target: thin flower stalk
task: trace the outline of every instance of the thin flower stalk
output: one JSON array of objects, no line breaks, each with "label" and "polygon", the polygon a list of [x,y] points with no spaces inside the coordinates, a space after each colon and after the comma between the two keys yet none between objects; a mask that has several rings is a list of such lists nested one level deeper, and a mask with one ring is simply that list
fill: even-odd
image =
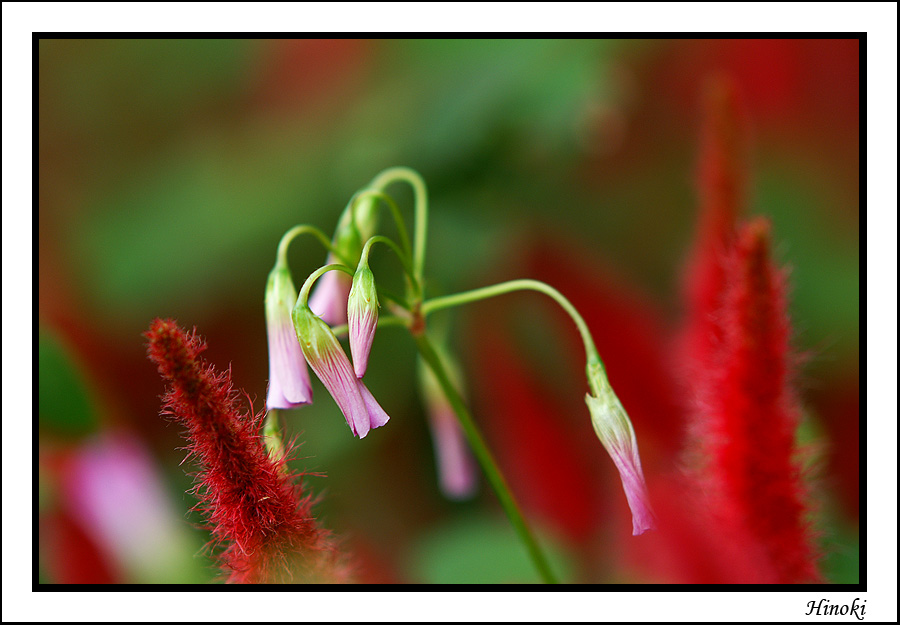
[{"label": "thin flower stalk", "polygon": [[688,319],[683,338],[687,378],[703,371],[723,338],[718,312],[725,283],[724,269],[725,255],[733,240],[738,217],[744,212],[747,162],[744,152],[746,140],[745,123],[734,85],[723,77],[709,82],[706,92],[704,120],[696,179],[700,206],[696,239],[686,269],[684,291]]}]

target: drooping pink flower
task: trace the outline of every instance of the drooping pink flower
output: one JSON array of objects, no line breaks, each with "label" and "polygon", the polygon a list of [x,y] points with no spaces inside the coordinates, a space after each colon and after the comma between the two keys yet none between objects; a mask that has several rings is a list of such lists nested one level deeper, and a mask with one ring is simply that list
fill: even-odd
[{"label": "drooping pink flower", "polygon": [[[318,280],[310,296],[308,304],[311,310],[329,325],[339,325],[348,323],[347,312],[348,299],[352,284],[352,278],[348,275],[341,271],[329,271]],[[338,262],[333,255],[329,254],[325,264],[332,264]]]},{"label": "drooping pink flower", "polygon": [[291,310],[298,297],[287,268],[276,266],[269,275],[265,298],[270,376],[266,402],[267,409],[290,409],[312,402],[312,389],[306,364],[291,319]]},{"label": "drooping pink flower", "polygon": [[463,432],[449,403],[429,409],[429,425],[431,430],[437,465],[438,477],[441,490],[447,498],[454,500],[463,500],[471,498],[478,489],[477,469]]},{"label": "drooping pink flower", "polygon": [[648,530],[655,528],[654,514],[650,506],[635,434],[631,423],[622,405],[609,384],[605,374],[592,376],[591,384],[596,396],[586,395],[585,400],[590,411],[593,428],[618,470],[627,501],[632,512],[633,535],[639,535]]},{"label": "drooping pink flower", "polygon": [[389,417],[374,398],[363,382],[357,378],[347,357],[329,326],[306,306],[297,306],[293,312],[294,325],[304,355],[308,363],[337,403],[353,433],[360,438],[365,437],[371,428],[379,427],[387,423]]},{"label": "drooping pink flower", "polygon": [[353,360],[354,370],[358,378],[362,378],[366,371],[368,357],[373,341],[378,319],[378,310],[379,306],[373,273],[366,264],[358,268],[353,277],[347,308],[347,314],[349,330],[349,343]]}]

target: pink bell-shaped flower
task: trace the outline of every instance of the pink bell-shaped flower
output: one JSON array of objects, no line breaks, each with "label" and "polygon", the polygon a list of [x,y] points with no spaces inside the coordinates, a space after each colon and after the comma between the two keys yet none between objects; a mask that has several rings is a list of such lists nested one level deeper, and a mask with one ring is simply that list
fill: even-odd
[{"label": "pink bell-shaped flower", "polygon": [[650,504],[640,460],[636,437],[631,423],[620,401],[612,389],[604,372],[592,377],[592,386],[598,396],[586,395],[585,399],[590,412],[593,426],[598,437],[618,469],[627,500],[632,513],[633,527],[633,535],[639,535],[648,530],[655,528],[655,518]]},{"label": "pink bell-shaped flower", "polygon": [[276,266],[269,275],[266,291],[265,302],[269,357],[269,384],[266,402],[267,409],[290,409],[312,402],[312,390],[306,363],[291,320],[291,311],[297,296],[289,271],[286,267]]},{"label": "pink bell-shaped flower", "polygon": [[390,418],[373,397],[362,381],[357,378],[347,357],[329,326],[312,312],[308,306],[299,303],[294,309],[292,315],[296,332],[303,353],[310,366],[336,401],[353,433],[361,438],[365,437],[371,428],[380,427],[386,423]]}]

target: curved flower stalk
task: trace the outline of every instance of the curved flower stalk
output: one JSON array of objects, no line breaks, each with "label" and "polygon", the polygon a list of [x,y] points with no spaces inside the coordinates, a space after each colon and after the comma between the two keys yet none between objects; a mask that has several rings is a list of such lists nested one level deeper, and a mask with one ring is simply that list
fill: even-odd
[{"label": "curved flower stalk", "polygon": [[746,121],[734,85],[722,76],[708,83],[706,90],[704,123],[697,169],[697,190],[700,204],[696,229],[696,238],[683,275],[683,295],[688,319],[681,337],[686,379],[705,375],[715,352],[722,340],[722,331],[718,309],[726,280],[724,264],[727,252],[733,241],[738,219],[745,211],[746,172],[748,159],[745,154],[747,139]]},{"label": "curved flower stalk", "polygon": [[653,516],[649,504],[634,433],[627,414],[611,388],[591,334],[583,318],[567,299],[553,287],[538,281],[525,279],[510,281],[458,294],[432,299],[423,304],[422,309],[425,314],[441,309],[481,300],[520,290],[531,290],[540,292],[550,297],[565,310],[577,327],[583,341],[587,363],[586,368],[587,378],[594,397],[588,396],[587,401],[596,433],[611,456],[619,471],[633,517],[634,534],[638,535],[654,527]]},{"label": "curved flower stalk", "polygon": [[344,415],[354,435],[364,439],[370,429],[382,426],[388,422],[389,417],[374,398],[363,382],[357,378],[347,357],[334,334],[325,321],[316,316],[305,304],[298,302],[292,313],[294,325],[302,351],[308,363],[333,397]]},{"label": "curved flower stalk", "polygon": [[269,359],[269,384],[266,402],[267,409],[292,409],[312,402],[312,389],[305,360],[294,330],[291,318],[291,308],[296,300],[297,294],[288,269],[279,263],[269,275],[265,298],[266,317]]}]

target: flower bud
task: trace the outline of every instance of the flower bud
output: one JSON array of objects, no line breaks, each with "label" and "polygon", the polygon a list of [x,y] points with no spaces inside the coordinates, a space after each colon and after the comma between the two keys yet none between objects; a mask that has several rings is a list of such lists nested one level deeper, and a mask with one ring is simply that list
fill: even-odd
[{"label": "flower bud", "polygon": [[655,527],[654,515],[651,508],[643,474],[635,434],[631,423],[620,401],[610,386],[607,378],[601,367],[589,367],[591,386],[596,396],[586,395],[585,399],[590,412],[594,430],[618,469],[629,506],[632,512],[633,534],[638,535]]},{"label": "flower bud", "polygon": [[268,391],[266,403],[267,409],[290,409],[312,402],[312,390],[306,364],[291,319],[291,311],[297,296],[288,268],[276,266],[269,274],[265,297],[265,301],[270,370]]},{"label": "flower bud", "polygon": [[349,329],[349,342],[356,376],[361,379],[364,375],[367,367],[367,361],[371,348],[377,324],[379,303],[377,297],[374,276],[367,264],[361,263],[353,277],[348,300],[347,313]]}]

